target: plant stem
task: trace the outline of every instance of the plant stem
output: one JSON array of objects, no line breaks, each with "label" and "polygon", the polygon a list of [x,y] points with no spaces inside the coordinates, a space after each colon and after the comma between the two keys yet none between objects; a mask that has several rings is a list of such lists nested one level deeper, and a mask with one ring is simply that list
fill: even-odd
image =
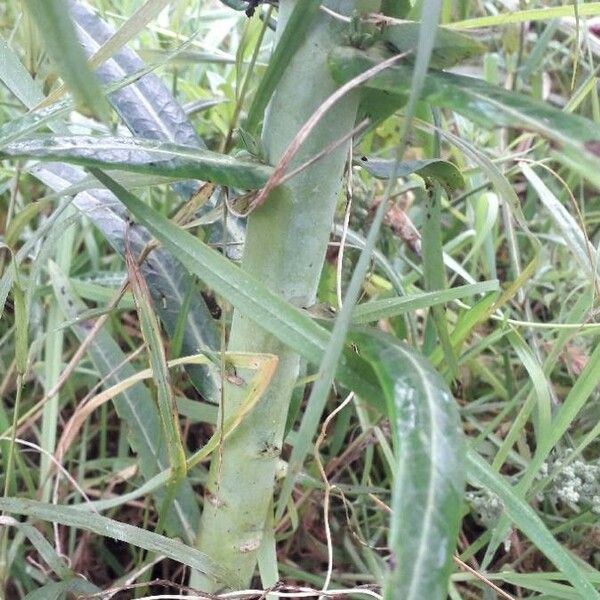
[{"label": "plant stem", "polygon": [[[279,357],[278,369],[267,392],[252,412],[224,444],[221,468],[215,458],[212,463],[199,536],[199,549],[244,581],[250,582],[256,563],[256,552],[260,546],[270,503],[291,393],[299,372],[299,357],[253,322],[236,312],[234,315],[229,350],[273,353]],[[249,217],[243,263],[243,268],[295,305],[305,307],[314,303],[318,283],[340,190],[348,141],[289,181],[287,185],[273,191],[265,203]],[[312,114],[336,89],[327,69],[327,57],[330,50],[341,41],[344,24],[322,12],[317,18],[281,78],[267,111],[263,131],[263,144],[271,164],[276,164],[295,134]],[[352,92],[336,104],[321,121],[295,157],[290,169],[304,162],[353,128],[357,114],[358,92]],[[224,412],[228,416],[239,407],[245,389],[228,384]],[[280,0],[278,35],[282,32],[297,0]],[[333,0],[326,4],[338,13],[349,14],[355,6],[355,1]],[[197,574],[192,585],[211,592],[213,584]]]}]

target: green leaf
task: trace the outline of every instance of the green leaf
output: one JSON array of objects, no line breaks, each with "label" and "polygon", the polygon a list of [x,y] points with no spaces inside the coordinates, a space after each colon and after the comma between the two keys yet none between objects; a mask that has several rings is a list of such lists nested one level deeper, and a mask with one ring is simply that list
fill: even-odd
[{"label": "green leaf", "polygon": [[[431,70],[426,77],[421,98],[432,105],[450,109],[485,127],[511,127],[533,132],[552,140],[551,154],[600,188],[600,126],[582,117],[566,113],[527,96],[509,91],[475,78]],[[379,63],[384,56],[374,48],[369,53],[348,47],[338,47],[330,55],[330,66],[333,78],[341,84]],[[395,65],[365,83],[367,87],[397,94],[400,104],[412,79],[412,67],[405,65]]]},{"label": "green leaf", "polygon": [[588,579],[585,572],[555,538],[532,508],[518,496],[516,492],[498,474],[494,473],[481,457],[471,450],[467,454],[467,465],[468,479],[474,483],[482,486],[499,497],[503,504],[506,515],[536,546],[543,554],[557,566],[579,594],[581,599],[590,600],[599,600],[600,596]]},{"label": "green leaf", "polygon": [[104,120],[108,120],[109,111],[108,104],[97,80],[87,65],[87,60],[75,33],[75,29],[69,15],[69,10],[65,0],[23,0],[32,19],[36,24],[47,51],[56,65],[59,73],[67,85],[72,90],[79,101],[85,104]]},{"label": "green leaf", "polygon": [[[187,232],[177,227],[102,172],[92,169],[93,175],[120,199],[131,212],[191,273],[195,274],[217,293],[221,295],[244,315],[256,322],[313,364],[318,364],[322,358],[329,338],[329,333],[297,308],[291,305],[210,247]],[[349,350],[341,359],[337,374],[341,381],[351,389],[355,389],[366,399],[382,410],[383,406],[372,374],[365,370],[361,360]]]},{"label": "green leaf", "polygon": [[[484,53],[487,49],[484,45],[471,37],[439,26],[434,45],[430,65],[433,69],[445,69]],[[398,53],[403,52],[414,51],[418,45],[419,23],[415,22],[405,22],[384,28],[383,38],[394,47]]]},{"label": "green leaf", "polygon": [[37,159],[43,161],[58,161],[106,169],[117,169],[134,172],[183,178],[200,179],[224,185],[246,189],[256,189],[264,186],[273,169],[265,165],[239,160],[229,156],[203,149],[149,140],[106,136],[102,137],[84,136],[59,136],[39,135],[20,142],[11,143],[0,151],[0,157]]},{"label": "green leaf", "polygon": [[384,599],[421,600],[444,600],[447,596],[448,581],[452,568],[452,554],[456,546],[460,520],[464,487],[464,447],[457,407],[445,382],[426,360],[412,349],[385,334],[362,331],[351,333],[351,338],[358,346],[360,354],[371,364],[379,379],[386,401],[391,425],[397,465],[395,469],[392,496],[392,517],[389,544],[392,554],[384,588]]},{"label": "green leaf", "polygon": [[4,39],[0,36],[0,79],[13,94],[22,102],[27,106],[33,106],[40,102],[43,96],[40,84],[33,81],[30,75],[20,61],[16,53],[12,50]]},{"label": "green leaf", "polygon": [[[161,535],[84,510],[72,507],[44,503],[22,498],[6,498],[0,498],[0,510],[15,514],[25,515],[38,519],[81,529],[118,540],[160,555],[165,556],[201,572],[216,582],[222,584],[237,581],[235,575],[227,572],[203,553],[177,540],[168,538]],[[244,585],[238,582],[240,588]]]},{"label": "green leaf", "polygon": [[[464,178],[458,168],[450,162],[440,159],[435,159],[415,160],[407,160],[399,163],[396,173],[397,177],[406,177],[414,173],[424,177],[432,178],[438,180],[440,183],[453,189],[464,188],[465,184]],[[364,156],[354,162],[364,168],[368,173],[377,178],[382,179],[388,179],[391,174],[393,166],[395,161],[391,159],[376,159]]]},{"label": "green leaf", "polygon": [[453,288],[404,296],[371,301],[355,306],[353,313],[353,323],[358,324],[363,324],[400,315],[412,310],[426,308],[468,296],[499,290],[499,280],[491,280],[474,284],[470,284]]}]

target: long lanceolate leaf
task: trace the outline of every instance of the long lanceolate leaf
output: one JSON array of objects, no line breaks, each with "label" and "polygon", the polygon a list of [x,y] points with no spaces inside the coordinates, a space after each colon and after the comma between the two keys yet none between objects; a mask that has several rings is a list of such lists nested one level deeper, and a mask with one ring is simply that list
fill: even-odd
[{"label": "long lanceolate leaf", "polygon": [[[136,137],[174,143],[191,147],[205,148],[205,144],[197,135],[185,112],[175,99],[166,85],[155,74],[147,74],[133,84],[122,88],[109,95],[109,100],[125,124]],[[85,6],[73,0],[69,0],[70,13],[76,25],[79,38],[87,54],[91,56],[114,35],[114,31],[93,12]],[[134,51],[126,47],[120,50],[98,68],[97,75],[104,84],[117,83],[133,73],[139,72],[145,68],[144,63]],[[232,242],[242,242],[244,234],[243,224],[234,217],[227,219],[227,237]],[[174,185],[175,190],[186,199],[198,188],[198,182],[188,180],[179,182]],[[208,233],[220,241],[223,237],[220,224],[214,226]],[[235,250],[229,249],[229,255],[236,255]],[[188,348],[188,353],[194,353],[194,348]]]},{"label": "long lanceolate leaf", "polygon": [[[126,125],[136,136],[195,147],[205,147],[203,142],[196,134],[185,113],[165,85],[156,75],[146,74],[135,83],[110,94],[109,100]],[[86,53],[91,56],[114,35],[114,30],[105,23],[90,9],[74,0],[68,0],[69,12],[75,24],[78,37]],[[107,84],[118,82],[130,74],[140,71],[146,66],[135,52],[128,48],[122,48],[98,68],[97,75],[102,83]]]},{"label": "long lanceolate leaf", "polygon": [[232,157],[207,150],[149,140],[103,136],[59,136],[39,135],[30,137],[26,141],[10,143],[1,150],[0,157],[29,158],[54,162],[58,161],[106,169],[117,169],[144,174],[170,176],[176,178],[204,179],[218,184],[246,189],[256,189],[265,185],[273,169],[265,165],[239,160]]},{"label": "long lanceolate leaf", "polygon": [[392,553],[384,591],[384,599],[422,600],[442,600],[446,598],[448,582],[459,527],[464,486],[464,447],[456,405],[445,382],[424,358],[392,337],[367,331],[351,333],[351,338],[358,346],[361,356],[371,364],[377,375],[385,397],[390,418],[397,463],[394,473],[391,526],[389,537],[389,546]]},{"label": "long lanceolate leaf", "polygon": [[[600,126],[584,118],[563,112],[537,100],[489,84],[481,80],[449,73],[430,71],[426,78],[422,95],[423,100],[433,105],[453,110],[486,127],[511,127],[531,131],[549,139],[552,144],[552,154],[596,185],[600,187]],[[375,53],[369,53],[351,48],[338,48],[330,54],[330,64],[332,75],[340,82],[345,82],[368,69],[381,60]],[[366,82],[367,87],[399,95],[399,104],[411,79],[412,69],[405,65],[396,65]]]}]

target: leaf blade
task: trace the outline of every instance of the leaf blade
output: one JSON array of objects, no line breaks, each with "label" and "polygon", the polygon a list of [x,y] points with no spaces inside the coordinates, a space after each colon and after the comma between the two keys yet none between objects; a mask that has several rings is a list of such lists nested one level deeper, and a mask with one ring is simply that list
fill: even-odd
[{"label": "leaf blade", "polygon": [[229,186],[246,189],[255,189],[263,187],[273,170],[268,166],[241,160],[204,149],[150,140],[105,136],[101,137],[87,136],[58,136],[38,135],[29,137],[26,141],[10,143],[2,149],[0,156],[15,158],[26,158],[53,162],[57,161],[104,169],[116,169],[145,174],[155,174],[187,179],[202,179]]}]

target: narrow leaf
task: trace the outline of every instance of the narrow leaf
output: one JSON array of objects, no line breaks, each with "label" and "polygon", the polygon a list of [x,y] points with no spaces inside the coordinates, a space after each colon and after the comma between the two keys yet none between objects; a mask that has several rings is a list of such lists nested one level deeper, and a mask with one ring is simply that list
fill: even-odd
[{"label": "narrow leaf", "polygon": [[[421,98],[435,106],[451,109],[486,128],[511,127],[534,132],[552,141],[552,154],[600,188],[600,172],[598,168],[600,152],[600,126],[582,117],[566,113],[534,99],[487,83],[479,79],[431,70],[426,77]],[[338,82],[343,83],[365,71],[382,60],[375,50],[369,53],[351,48],[340,48],[334,50],[330,56],[330,66],[333,76]],[[405,96],[412,77],[412,69],[405,65],[396,65],[368,81],[366,87]]]},{"label": "narrow leaf", "polygon": [[238,159],[208,150],[149,140],[105,136],[101,137],[85,136],[60,136],[38,135],[21,142],[15,142],[4,147],[0,153],[0,157],[37,159],[43,161],[58,161],[105,169],[117,169],[140,173],[195,179],[203,179],[224,185],[246,189],[256,189],[262,187],[267,181],[272,171],[271,167]]},{"label": "narrow leaf", "polygon": [[447,596],[448,581],[452,568],[452,556],[457,540],[464,488],[464,446],[457,407],[445,382],[424,358],[408,347],[389,336],[374,332],[359,331],[351,333],[351,338],[358,346],[361,356],[370,362],[378,377],[387,403],[397,463],[392,491],[392,520],[388,543],[392,554],[384,588],[384,599],[421,600],[444,600]]},{"label": "narrow leaf", "polygon": [[153,308],[151,297],[148,287],[140,272],[139,266],[127,245],[125,255],[125,259],[131,288],[136,305],[142,335],[147,347],[154,381],[157,392],[158,407],[164,440],[166,444],[172,475],[166,498],[160,513],[159,529],[162,529],[165,509],[169,511],[169,506],[173,499],[177,488],[185,477],[186,471],[186,455],[183,445],[177,412],[159,323]]},{"label": "narrow leaf", "polygon": [[578,223],[572,212],[576,212],[578,208],[569,210],[562,204],[533,170],[526,163],[520,163],[520,167],[523,173],[534,189],[542,203],[548,211],[556,227],[560,231],[567,246],[583,269],[595,279],[598,277],[597,272],[598,257],[595,249],[586,236],[582,224]]},{"label": "narrow leaf", "polygon": [[[427,159],[423,160],[411,160],[401,161],[398,165],[396,177],[406,177],[414,173],[424,177],[432,178],[438,180],[441,184],[449,187],[452,189],[464,188],[465,184],[464,178],[458,168],[450,162],[440,159]],[[355,160],[355,164],[359,165],[374,177],[381,179],[388,179],[391,174],[393,166],[395,161],[391,159],[376,159],[364,156]]]},{"label": "narrow leaf", "polygon": [[600,14],[600,2],[592,2],[580,3],[578,2],[574,4],[565,4],[558,6],[544,6],[540,8],[524,10],[520,11],[516,10],[508,10],[498,14],[475,18],[461,21],[457,21],[448,25],[449,28],[460,29],[472,29],[526,22],[550,20],[558,19],[566,17],[589,16],[596,16]]},{"label": "narrow leaf", "polygon": [[85,104],[104,120],[108,119],[108,104],[98,82],[88,66],[85,56],[77,39],[72,21],[70,20],[67,5],[63,0],[23,0],[32,19],[36,24],[48,52],[56,65],[60,75],[75,94],[79,101]]},{"label": "narrow leaf", "polygon": [[474,284],[470,284],[453,288],[436,291],[426,292],[399,297],[387,298],[364,303],[356,306],[353,313],[353,323],[358,324],[363,324],[381,319],[391,318],[412,310],[417,310],[452,301],[464,297],[499,290],[499,284],[498,279]]}]

